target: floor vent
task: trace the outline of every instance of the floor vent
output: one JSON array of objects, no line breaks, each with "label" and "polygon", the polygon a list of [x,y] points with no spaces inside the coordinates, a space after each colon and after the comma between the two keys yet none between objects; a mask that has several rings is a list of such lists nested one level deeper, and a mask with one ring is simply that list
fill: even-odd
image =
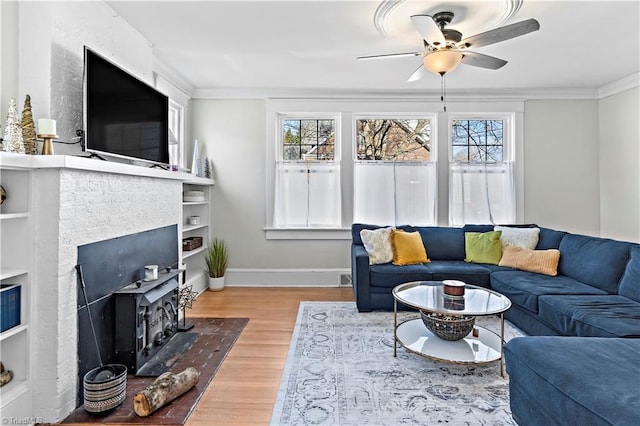
[{"label": "floor vent", "polygon": [[340,277],[340,285],[343,286],[351,286],[352,284],[352,278],[351,274],[341,274]]}]

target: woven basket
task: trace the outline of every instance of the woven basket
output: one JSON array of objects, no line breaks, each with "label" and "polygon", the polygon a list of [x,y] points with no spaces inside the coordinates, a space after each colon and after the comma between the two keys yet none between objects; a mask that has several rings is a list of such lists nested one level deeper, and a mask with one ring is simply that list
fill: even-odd
[{"label": "woven basket", "polygon": [[428,329],[437,336],[445,340],[452,341],[460,340],[467,336],[473,329],[475,322],[475,317],[471,316],[454,316],[421,311],[421,317],[423,322]]}]

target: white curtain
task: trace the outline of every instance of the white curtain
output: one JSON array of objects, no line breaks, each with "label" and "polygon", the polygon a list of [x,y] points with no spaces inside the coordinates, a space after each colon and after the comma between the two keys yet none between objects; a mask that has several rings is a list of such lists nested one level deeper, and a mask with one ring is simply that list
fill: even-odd
[{"label": "white curtain", "polygon": [[393,225],[408,224],[421,226],[436,224],[436,195],[437,187],[435,162],[429,162],[356,161],[354,165],[354,222],[369,223],[385,225]]},{"label": "white curtain", "polygon": [[449,219],[452,226],[461,226],[465,224],[486,224],[490,223],[501,224],[514,223],[516,218],[515,209],[516,201],[512,162],[502,162],[500,163],[450,163]]},{"label": "white curtain", "polygon": [[276,178],[274,216],[274,226],[281,228],[306,228],[310,227],[327,228],[341,228],[341,213],[340,168],[339,163],[330,162],[324,163],[315,162],[309,163],[300,163],[296,162],[288,163],[281,162],[276,165]]}]

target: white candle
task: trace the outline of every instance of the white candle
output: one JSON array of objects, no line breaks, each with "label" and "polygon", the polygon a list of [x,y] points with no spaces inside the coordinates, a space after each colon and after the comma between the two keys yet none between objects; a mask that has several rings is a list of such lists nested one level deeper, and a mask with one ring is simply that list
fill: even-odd
[{"label": "white candle", "polygon": [[38,119],[38,134],[41,135],[56,135],[56,121],[52,119]]}]

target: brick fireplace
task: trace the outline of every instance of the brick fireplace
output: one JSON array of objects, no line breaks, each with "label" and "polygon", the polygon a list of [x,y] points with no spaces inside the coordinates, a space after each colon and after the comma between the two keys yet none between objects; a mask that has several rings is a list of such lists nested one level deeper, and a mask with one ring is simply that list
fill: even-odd
[{"label": "brick fireplace", "polygon": [[182,214],[181,203],[183,174],[139,167],[64,156],[42,159],[44,166],[34,168],[32,193],[34,246],[33,257],[36,261],[31,288],[32,308],[31,335],[29,352],[31,369],[30,373],[34,405],[33,415],[47,422],[59,422],[75,409],[78,390],[78,306],[76,265],[78,261],[78,247],[86,244],[177,224],[181,233]]}]

